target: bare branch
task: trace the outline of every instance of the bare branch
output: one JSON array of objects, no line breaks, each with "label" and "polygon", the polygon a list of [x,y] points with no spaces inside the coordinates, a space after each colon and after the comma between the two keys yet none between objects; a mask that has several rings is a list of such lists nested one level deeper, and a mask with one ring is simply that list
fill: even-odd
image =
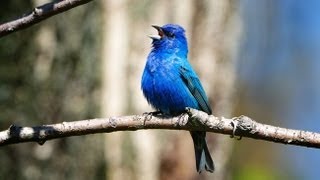
[{"label": "bare branch", "polygon": [[246,116],[242,116],[230,119],[212,116],[200,111],[188,108],[187,113],[176,117],[168,117],[147,115],[140,115],[113,117],[107,118],[93,119],[70,122],[65,122],[57,124],[36,126],[32,127],[21,127],[13,125],[7,130],[0,132],[0,146],[25,142],[37,142],[42,145],[48,140],[72,136],[78,136],[97,133],[109,133],[117,131],[132,131],[144,129],[160,129],[183,130],[193,131],[196,130],[233,135],[234,124],[236,127],[235,135],[280,143],[310,147],[316,148],[320,148],[320,134],[318,133],[282,128],[258,123]]},{"label": "bare branch", "polygon": [[82,5],[92,1],[93,0],[63,0],[59,1],[56,1],[49,3],[43,5],[35,8],[29,13],[17,19],[0,25],[0,38],[9,34],[26,28],[42,21],[50,17],[68,10],[80,5]]}]

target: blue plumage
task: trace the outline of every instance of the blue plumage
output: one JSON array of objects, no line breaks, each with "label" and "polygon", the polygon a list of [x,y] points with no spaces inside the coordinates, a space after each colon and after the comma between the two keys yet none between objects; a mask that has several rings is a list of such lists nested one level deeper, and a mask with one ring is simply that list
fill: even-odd
[{"label": "blue plumage", "polygon": [[[149,103],[156,109],[167,115],[176,115],[184,112],[186,107],[190,107],[204,111],[211,115],[212,112],[207,97],[197,75],[191,66],[187,59],[188,49],[187,40],[185,36],[185,31],[181,26],[174,24],[168,24],[161,27],[157,26],[152,26],[158,30],[158,36],[149,36],[153,39],[152,43],[153,47],[147,59],[146,65],[143,73],[141,86],[144,95]],[[194,143],[196,162],[196,168],[199,173],[204,169],[211,172],[214,170],[214,165],[205,140],[206,132],[192,131],[191,133]]]}]

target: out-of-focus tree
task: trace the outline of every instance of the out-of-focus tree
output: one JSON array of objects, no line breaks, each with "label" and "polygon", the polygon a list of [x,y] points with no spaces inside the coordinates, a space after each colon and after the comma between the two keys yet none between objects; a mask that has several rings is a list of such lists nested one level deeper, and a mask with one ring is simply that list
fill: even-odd
[{"label": "out-of-focus tree", "polygon": [[[100,9],[98,3],[93,3],[62,14],[22,31],[14,33],[1,39],[0,48],[0,106],[2,111],[0,115],[0,129],[6,129],[10,124],[29,125],[51,123],[96,117],[99,112],[98,96],[99,90],[99,68],[100,48],[99,39]],[[105,176],[101,136],[96,135],[92,137],[71,138],[48,142],[41,146],[34,144],[23,144],[15,146],[1,147],[0,152],[0,179],[89,179]],[[37,0],[31,1],[1,1],[0,21],[4,22],[19,16],[31,9],[46,2]]]},{"label": "out-of-focus tree", "polygon": [[[119,1],[109,0],[89,4],[59,15],[23,31],[15,33],[2,39],[0,52],[1,62],[0,106],[4,112],[1,116],[0,127],[6,128],[12,123],[23,124],[42,124],[104,116],[135,114],[152,111],[143,97],[140,88],[140,81],[147,55],[151,48],[151,41],[146,35],[156,32],[149,25],[154,24],[161,25],[169,23],[177,23],[186,28],[189,45],[189,59],[200,76],[216,115],[231,116],[236,54],[239,34],[241,30],[241,23],[238,16],[237,3],[233,1],[195,1],[189,0],[182,2],[177,0],[151,1],[123,0]],[[0,149],[6,156],[0,156],[3,167],[0,171],[0,177],[6,179],[158,179],[228,179],[231,173],[226,169],[233,144],[224,136],[208,135],[208,140],[217,169],[214,174],[203,173],[199,176],[196,172],[192,141],[188,132],[178,131],[142,131],[138,132],[115,133],[106,135],[104,141],[101,135],[65,139],[49,142],[41,146],[34,144],[26,144],[6,147]],[[3,7],[8,7],[7,11],[0,11],[2,22],[44,2],[39,0],[27,1],[22,4],[16,1],[2,2]],[[21,12],[13,8],[20,7]]]}]

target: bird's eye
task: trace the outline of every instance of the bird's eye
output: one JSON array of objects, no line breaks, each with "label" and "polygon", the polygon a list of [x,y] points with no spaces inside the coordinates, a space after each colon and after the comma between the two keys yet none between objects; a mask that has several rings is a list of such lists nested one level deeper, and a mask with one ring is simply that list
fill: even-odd
[{"label": "bird's eye", "polygon": [[174,33],[170,32],[165,32],[166,36],[171,37],[169,38],[173,38],[175,36]]},{"label": "bird's eye", "polygon": [[168,32],[168,36],[172,38],[174,37],[174,34],[170,32],[169,34]]}]

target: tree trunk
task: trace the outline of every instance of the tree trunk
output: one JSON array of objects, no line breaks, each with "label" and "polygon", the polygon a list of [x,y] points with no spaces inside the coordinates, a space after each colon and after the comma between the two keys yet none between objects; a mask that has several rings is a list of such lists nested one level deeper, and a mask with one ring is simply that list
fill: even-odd
[{"label": "tree trunk", "polygon": [[[128,46],[128,38],[129,32],[126,0],[106,0],[102,2],[103,6],[103,14],[102,53],[102,64],[101,69],[102,73],[101,104],[101,114],[105,117],[124,114],[126,109],[127,89],[126,69]],[[111,180],[116,179],[127,179],[127,171],[124,167],[125,160],[122,155],[122,147],[124,139],[124,132],[118,132],[120,133],[107,134],[105,138],[105,156],[107,163],[106,178]]]}]

